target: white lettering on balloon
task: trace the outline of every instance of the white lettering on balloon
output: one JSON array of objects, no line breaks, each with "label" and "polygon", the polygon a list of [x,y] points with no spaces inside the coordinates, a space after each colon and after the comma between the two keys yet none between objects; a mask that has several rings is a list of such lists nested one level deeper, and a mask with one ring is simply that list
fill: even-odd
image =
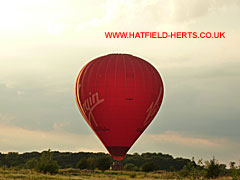
[{"label": "white lettering on balloon", "polygon": [[86,114],[88,113],[88,121],[92,126],[92,121],[97,128],[98,125],[93,114],[93,110],[100,104],[105,101],[103,100],[105,99],[99,99],[98,92],[94,93],[96,94],[91,94],[91,92],[89,93],[90,97],[85,100],[82,105],[83,109]]},{"label": "white lettering on balloon", "polygon": [[156,101],[154,102],[156,103],[152,102],[146,112],[147,114],[146,118],[144,122],[144,126],[146,127],[151,121],[152,120],[151,118],[157,111],[159,107],[159,102],[162,92],[162,88],[161,86],[159,94]]}]

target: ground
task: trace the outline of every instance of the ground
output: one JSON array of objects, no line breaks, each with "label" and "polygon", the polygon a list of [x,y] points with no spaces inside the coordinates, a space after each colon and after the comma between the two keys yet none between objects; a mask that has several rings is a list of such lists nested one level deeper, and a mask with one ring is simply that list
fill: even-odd
[{"label": "ground", "polygon": [[[60,170],[58,174],[56,175],[51,175],[47,174],[47,175],[35,172],[35,171],[20,169],[22,170],[6,169],[8,170],[0,169],[0,180],[83,180],[87,179],[94,180],[106,180],[104,179],[111,180],[138,180],[142,179],[146,180],[167,179],[174,179],[178,180],[182,179],[177,176],[176,173],[157,172],[153,173],[136,172],[120,171],[107,171],[103,172],[99,171],[92,172],[87,170],[69,169]],[[218,180],[230,180],[233,178],[229,177],[221,177],[223,178],[218,178]]]}]

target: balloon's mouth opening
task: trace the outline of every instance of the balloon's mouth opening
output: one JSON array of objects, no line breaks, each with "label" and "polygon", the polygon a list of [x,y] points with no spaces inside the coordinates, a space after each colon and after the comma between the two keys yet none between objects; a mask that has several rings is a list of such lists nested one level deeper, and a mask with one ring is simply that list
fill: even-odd
[{"label": "balloon's mouth opening", "polygon": [[130,147],[120,146],[108,146],[106,147],[114,160],[119,161],[123,160],[126,154]]}]

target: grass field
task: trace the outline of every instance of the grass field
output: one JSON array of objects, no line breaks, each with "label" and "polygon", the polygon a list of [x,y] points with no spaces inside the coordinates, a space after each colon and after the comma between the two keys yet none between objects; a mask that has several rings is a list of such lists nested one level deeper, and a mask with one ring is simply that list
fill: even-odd
[{"label": "grass field", "polygon": [[[142,179],[146,180],[167,179],[180,179],[176,173],[157,172],[153,173],[136,172],[120,171],[105,171],[104,173],[99,171],[94,171],[94,173],[90,171],[84,170],[72,169],[68,169],[60,170],[58,174],[56,175],[47,175],[28,170],[20,169],[22,170],[9,170],[11,169],[6,170],[0,169],[0,180],[72,180],[84,180],[88,179],[93,180],[105,180],[103,179],[110,180],[138,180]],[[218,178],[218,180],[230,180],[233,178],[229,177],[220,177],[222,178]]]}]

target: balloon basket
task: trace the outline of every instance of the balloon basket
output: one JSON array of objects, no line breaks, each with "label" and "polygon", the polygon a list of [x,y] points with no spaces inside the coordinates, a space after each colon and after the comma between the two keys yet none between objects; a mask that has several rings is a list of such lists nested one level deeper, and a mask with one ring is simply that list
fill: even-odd
[{"label": "balloon basket", "polygon": [[110,169],[111,170],[120,171],[124,170],[124,166],[119,162],[118,161],[114,161],[111,166]]}]

